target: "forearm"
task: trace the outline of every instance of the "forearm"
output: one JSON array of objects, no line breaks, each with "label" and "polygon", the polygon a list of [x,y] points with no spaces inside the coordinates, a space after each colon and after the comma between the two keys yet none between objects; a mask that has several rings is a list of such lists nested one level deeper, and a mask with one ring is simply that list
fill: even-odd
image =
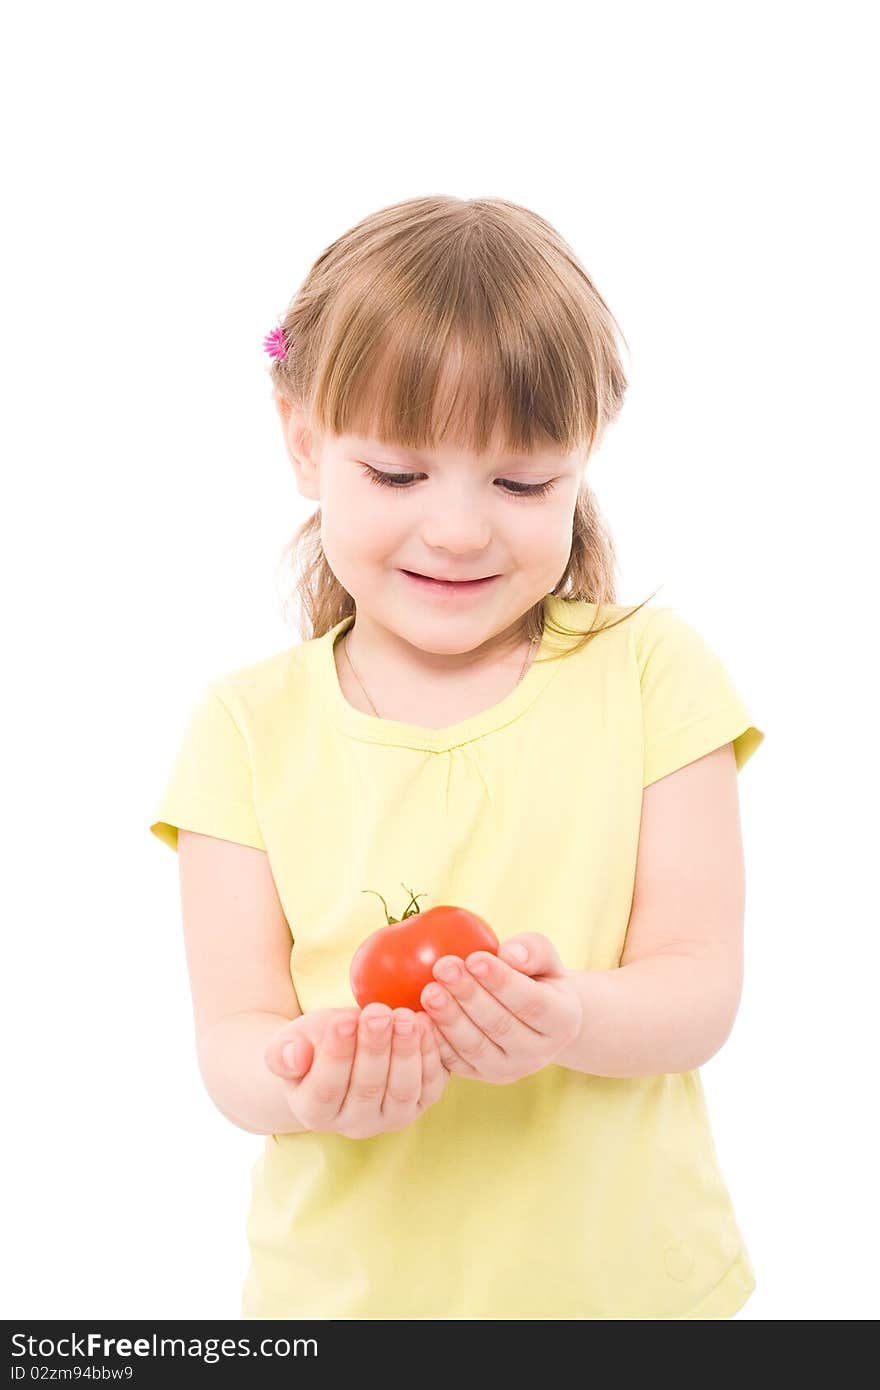
[{"label": "forearm", "polygon": [[740,997],[730,969],[720,956],[699,957],[669,954],[646,957],[609,971],[568,971],[583,1006],[581,1034],[554,1059],[555,1064],[599,1076],[626,1077],[690,1071],[700,1066],[718,1051],[730,1033]]},{"label": "forearm", "polygon": [[264,1056],[269,1041],[288,1020],[281,1015],[269,1012],[248,1011],[229,1016],[217,1022],[205,1032],[198,1042],[198,1057],[201,1074],[210,1097],[224,1116],[240,1128],[258,1134],[303,1132],[304,1127],[297,1121],[286,1100],[285,1083],[267,1067]]}]

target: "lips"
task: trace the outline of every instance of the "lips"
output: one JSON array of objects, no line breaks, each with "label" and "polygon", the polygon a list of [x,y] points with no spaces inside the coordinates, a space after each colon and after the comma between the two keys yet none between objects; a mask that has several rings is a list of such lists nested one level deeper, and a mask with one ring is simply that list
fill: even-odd
[{"label": "lips", "polygon": [[440,580],[414,572],[406,570],[401,570],[401,574],[406,578],[418,589],[427,594],[446,595],[466,594],[478,591],[486,587],[500,576],[494,575],[471,580]]},{"label": "lips", "polygon": [[483,579],[492,578],[496,576],[485,576],[469,578],[457,578],[438,576],[433,576],[405,570],[404,572],[418,578],[428,579],[434,582],[445,583],[463,583],[482,582]]}]

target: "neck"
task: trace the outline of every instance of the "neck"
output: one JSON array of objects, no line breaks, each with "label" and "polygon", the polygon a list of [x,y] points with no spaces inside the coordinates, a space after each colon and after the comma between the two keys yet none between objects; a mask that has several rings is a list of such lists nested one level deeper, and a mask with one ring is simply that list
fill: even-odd
[{"label": "neck", "polygon": [[[344,635],[334,654],[341,688],[351,704],[373,715],[433,727],[445,727],[499,702],[523,679],[537,648],[537,638],[506,650],[506,654],[483,659],[478,668],[471,659],[468,665],[454,664],[450,667],[446,657],[444,667],[431,662],[429,670],[396,667],[394,660],[382,661],[368,652],[365,659],[358,645],[351,646],[354,625]],[[337,654],[341,648],[342,666]]]}]

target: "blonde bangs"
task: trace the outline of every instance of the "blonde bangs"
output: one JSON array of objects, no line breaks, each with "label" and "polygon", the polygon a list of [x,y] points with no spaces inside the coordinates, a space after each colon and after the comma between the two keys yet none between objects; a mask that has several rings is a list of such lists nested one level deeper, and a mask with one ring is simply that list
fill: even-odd
[{"label": "blonde bangs", "polygon": [[[323,307],[321,331],[314,335],[308,382],[291,380],[297,370],[278,365],[279,386],[287,385],[319,431],[362,434],[413,449],[436,449],[444,442],[480,456],[497,447],[504,454],[528,453],[541,448],[588,451],[620,409],[626,384],[615,341],[619,328],[584,270],[551,227],[526,210],[500,200],[427,199],[396,206],[408,210],[405,227],[390,208],[352,229],[316,266],[308,300]],[[297,311],[294,303],[284,329],[289,340],[297,335]]]}]

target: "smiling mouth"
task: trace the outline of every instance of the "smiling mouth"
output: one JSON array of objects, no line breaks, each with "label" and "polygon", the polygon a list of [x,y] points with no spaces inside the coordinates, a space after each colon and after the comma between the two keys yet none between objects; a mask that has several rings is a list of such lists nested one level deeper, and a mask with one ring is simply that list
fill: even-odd
[{"label": "smiling mouth", "polygon": [[448,584],[452,585],[481,583],[499,576],[496,575],[484,576],[471,579],[464,579],[454,580],[425,575],[418,572],[403,570],[402,572],[414,578],[440,584]]}]

